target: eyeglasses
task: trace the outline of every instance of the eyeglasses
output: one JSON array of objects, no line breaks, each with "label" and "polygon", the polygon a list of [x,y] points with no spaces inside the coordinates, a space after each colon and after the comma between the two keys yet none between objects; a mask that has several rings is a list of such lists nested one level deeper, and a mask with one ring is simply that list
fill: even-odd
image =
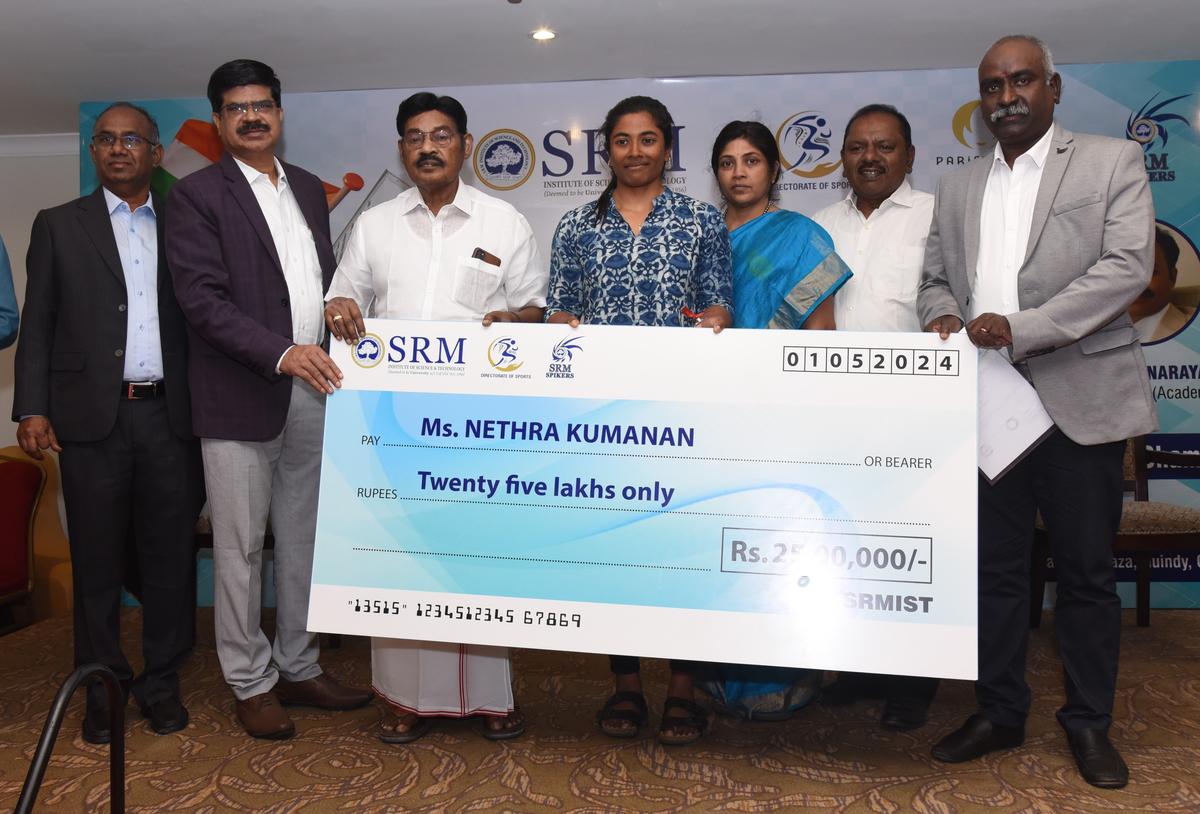
[{"label": "eyeglasses", "polygon": [[443,147],[449,146],[454,140],[455,133],[447,128],[439,128],[429,132],[415,129],[404,132],[403,140],[404,146],[415,149],[422,146],[427,138],[436,146]]},{"label": "eyeglasses", "polygon": [[119,136],[109,133],[100,133],[92,137],[91,144],[97,149],[111,150],[118,141],[129,151],[134,151],[145,145],[154,146],[158,144],[137,134],[127,134]]},{"label": "eyeglasses", "polygon": [[244,116],[252,109],[256,114],[271,113],[275,112],[279,107],[274,100],[269,99],[265,100],[258,100],[250,102],[229,103],[221,107],[221,112],[230,116]]}]

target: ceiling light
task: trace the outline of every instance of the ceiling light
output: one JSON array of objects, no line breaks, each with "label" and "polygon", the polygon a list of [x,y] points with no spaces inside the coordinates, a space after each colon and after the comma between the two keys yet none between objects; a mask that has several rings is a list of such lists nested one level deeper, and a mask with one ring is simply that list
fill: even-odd
[{"label": "ceiling light", "polygon": [[541,27],[530,33],[530,36],[536,41],[542,42],[551,40],[556,37],[556,33],[552,30],[546,27]]}]

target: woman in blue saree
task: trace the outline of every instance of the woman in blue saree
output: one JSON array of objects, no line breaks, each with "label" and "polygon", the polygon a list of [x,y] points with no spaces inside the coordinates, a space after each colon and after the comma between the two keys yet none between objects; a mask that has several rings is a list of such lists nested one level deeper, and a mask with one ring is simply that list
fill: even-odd
[{"label": "woman in blue saree", "polygon": [[834,329],[833,295],[851,277],[850,270],[833,249],[833,242],[821,227],[801,213],[778,209],[771,196],[780,172],[780,154],[772,133],[759,122],[733,121],[720,131],[712,150],[712,164],[725,204],[725,220],[730,232],[733,260],[734,328]]},{"label": "woman in blue saree", "polygon": [[[822,227],[800,213],[777,209],[771,197],[780,173],[780,154],[772,133],[762,123],[733,121],[720,131],[712,149],[712,167],[725,203],[725,219],[732,247],[734,328],[834,329],[834,294],[851,276],[850,270],[833,249],[832,241]],[[784,719],[812,700],[820,690],[821,671],[749,665],[711,664],[711,674],[697,682],[724,712],[756,720]]]}]

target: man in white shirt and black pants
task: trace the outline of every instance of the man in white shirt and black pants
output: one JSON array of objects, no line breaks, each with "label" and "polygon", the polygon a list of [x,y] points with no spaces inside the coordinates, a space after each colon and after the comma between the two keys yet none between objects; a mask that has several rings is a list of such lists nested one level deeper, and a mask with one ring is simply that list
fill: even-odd
[{"label": "man in white shirt and black pants", "polygon": [[[909,120],[890,104],[872,104],[857,110],[848,123],[841,152],[843,172],[853,191],[844,199],[817,212],[813,219],[828,232],[838,253],[855,274],[835,296],[835,324],[839,330],[870,331],[920,331],[922,327],[916,311],[916,297],[933,209],[933,195],[912,189],[907,179],[915,157]],[[938,679],[915,676],[877,676],[843,672],[836,683],[822,691],[826,703],[851,703],[863,697],[883,697],[885,702],[880,721],[885,728],[902,731],[918,728],[926,723],[928,707],[937,688]]]}]

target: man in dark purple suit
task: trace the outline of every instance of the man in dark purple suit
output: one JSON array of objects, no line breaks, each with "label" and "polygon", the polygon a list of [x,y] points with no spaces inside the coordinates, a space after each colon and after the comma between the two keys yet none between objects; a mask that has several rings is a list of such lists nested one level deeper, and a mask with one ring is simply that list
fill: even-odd
[{"label": "man in dark purple suit", "polygon": [[[218,163],[181,179],[172,189],[166,231],[167,255],[179,302],[189,326],[193,424],[201,443],[213,525],[216,643],[224,675],[235,696],[238,718],[250,736],[286,739],[295,727],[281,704],[300,704],[330,709],[350,709],[369,703],[370,693],[341,686],[320,670],[316,636],[306,631],[326,395],[341,383],[341,373],[323,349],[323,296],[334,270],[327,205],[319,178],[274,156],[284,123],[279,81],[271,67],[253,60],[235,60],[217,68],[207,86],[215,123],[226,152]],[[264,533],[269,518],[275,542],[276,634],[273,644],[260,629],[261,564]]]}]

